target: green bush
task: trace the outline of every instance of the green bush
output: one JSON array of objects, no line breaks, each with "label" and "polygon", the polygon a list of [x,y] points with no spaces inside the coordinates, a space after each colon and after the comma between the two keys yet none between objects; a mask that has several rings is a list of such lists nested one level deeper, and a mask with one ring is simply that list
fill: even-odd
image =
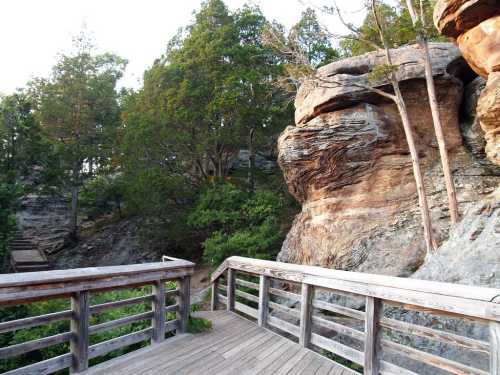
[{"label": "green bush", "polygon": [[269,259],[275,257],[279,250],[284,236],[279,224],[284,211],[285,206],[283,197],[270,191],[261,191],[251,194],[229,183],[211,186],[202,193],[194,210],[190,215],[188,221],[192,227],[207,231],[207,239],[203,242],[204,250],[203,259],[211,265],[216,266],[229,256],[238,255],[263,259]]}]

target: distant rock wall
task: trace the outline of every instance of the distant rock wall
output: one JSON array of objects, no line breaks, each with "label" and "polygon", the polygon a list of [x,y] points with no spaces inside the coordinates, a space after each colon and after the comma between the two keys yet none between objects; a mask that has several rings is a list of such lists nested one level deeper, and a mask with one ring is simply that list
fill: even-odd
[{"label": "distant rock wall", "polygon": [[[281,135],[278,142],[279,155],[278,160],[290,192],[302,205],[302,211],[296,218],[277,258],[282,261],[401,276],[409,276],[423,263],[426,255],[417,196],[408,148],[397,109],[394,104],[355,84],[369,84],[368,76],[375,66],[383,63],[383,53],[373,52],[358,57],[342,60],[320,68],[316,78],[303,85],[296,98],[296,125],[288,127]],[[459,126],[463,89],[462,77],[470,81],[471,74],[456,48],[450,43],[431,43],[430,48],[437,88],[437,93],[461,211],[484,195],[490,193],[500,184],[500,173],[487,168],[487,162],[483,162],[484,154],[471,152],[474,138],[471,132],[469,139],[463,138]],[[448,237],[449,219],[446,194],[425,83],[422,51],[416,46],[408,46],[392,51],[395,63],[400,66],[398,74],[416,138],[421,159],[436,238],[442,241]],[[390,89],[388,82],[382,80],[375,85],[384,90]]]}]

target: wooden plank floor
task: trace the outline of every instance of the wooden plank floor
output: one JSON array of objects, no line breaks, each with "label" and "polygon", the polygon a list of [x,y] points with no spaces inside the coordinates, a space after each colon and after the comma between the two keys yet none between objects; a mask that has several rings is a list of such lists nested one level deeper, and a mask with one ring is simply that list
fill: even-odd
[{"label": "wooden plank floor", "polygon": [[91,368],[82,374],[89,375],[114,375],[201,374],[205,375],[256,374],[279,375],[289,374],[326,375],[352,375],[356,373],[322,356],[268,330],[259,327],[254,323],[241,317],[234,313],[223,311],[201,312],[196,315],[212,320],[213,328],[210,332],[192,335],[190,334],[180,335],[167,340],[163,343],[147,347]]}]

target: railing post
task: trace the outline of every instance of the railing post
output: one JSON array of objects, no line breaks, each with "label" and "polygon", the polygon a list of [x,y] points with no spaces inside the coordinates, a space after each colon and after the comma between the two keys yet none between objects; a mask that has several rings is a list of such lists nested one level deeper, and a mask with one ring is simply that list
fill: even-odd
[{"label": "railing post", "polygon": [[269,293],[269,286],[270,282],[268,277],[260,274],[259,283],[259,294],[258,317],[258,325],[264,328],[267,324],[268,309]]},{"label": "railing post", "polygon": [[177,331],[180,333],[186,333],[187,329],[190,311],[190,276],[185,276],[180,280],[178,304],[179,308],[177,312],[178,326]]},{"label": "railing post", "polygon": [[300,324],[300,329],[299,344],[307,348],[310,344],[312,320],[311,322],[312,314],[312,302],[314,291],[313,286],[308,284],[302,283],[301,294],[301,301]]},{"label": "railing post", "polygon": [[70,341],[70,351],[72,355],[72,364],[70,370],[71,373],[78,373],[88,369],[89,328],[90,305],[89,302],[89,291],[81,291],[73,294],[71,298],[71,307],[73,314],[70,325],[70,329],[73,335]]},{"label": "railing post", "polygon": [[166,303],[165,298],[165,282],[161,280],[157,280],[153,285],[152,289],[153,295],[152,306],[153,316],[152,323],[153,333],[151,341],[153,343],[158,343],[164,341],[165,337],[165,324],[166,316],[165,307]]},{"label": "railing post", "polygon": [[500,375],[500,323],[491,321],[489,324],[490,328],[490,374],[495,375]]},{"label": "railing post", "polygon": [[365,341],[364,348],[365,346],[364,359],[364,375],[379,375],[380,362],[379,345],[380,337],[379,333],[380,331],[380,320],[383,312],[382,307],[382,301],[377,298],[366,296],[365,321]]},{"label": "railing post", "polygon": [[211,288],[211,310],[213,311],[217,310],[218,304],[218,289],[219,279],[217,279],[213,281]]},{"label": "railing post", "polygon": [[227,310],[230,311],[234,311],[235,301],[235,272],[233,269],[229,268],[227,271]]}]

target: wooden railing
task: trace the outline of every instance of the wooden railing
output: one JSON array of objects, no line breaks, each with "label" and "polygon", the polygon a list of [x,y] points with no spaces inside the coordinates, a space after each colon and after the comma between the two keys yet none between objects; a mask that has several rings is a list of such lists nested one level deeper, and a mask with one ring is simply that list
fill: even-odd
[{"label": "wooden railing", "polygon": [[238,257],[230,257],[212,274],[212,309],[216,309],[223,302],[228,310],[240,313],[256,320],[259,325],[279,331],[298,341],[301,345],[328,353],[335,359],[342,358],[363,368],[364,374],[416,375],[421,373],[430,374],[500,374],[500,289],[495,289],[334,270]]},{"label": "wooden railing", "polygon": [[[65,320],[70,322],[70,331],[6,347],[0,348],[0,361],[58,344],[69,342],[70,348],[68,353],[7,372],[8,375],[49,374],[68,367],[73,374],[84,371],[89,367],[89,359],[99,357],[118,349],[149,340],[153,343],[163,342],[168,332],[176,331],[181,333],[186,332],[190,306],[190,278],[193,272],[194,263],[178,259],[167,262],[119,266],[9,274],[0,275],[0,308],[52,299],[69,298],[71,302],[70,309],[39,316],[0,322],[0,334]],[[125,288],[135,288],[150,285],[153,293],[137,297],[94,305],[90,304],[91,294]],[[151,310],[140,314],[133,315],[90,326],[90,317],[108,310],[144,303],[151,303]],[[107,331],[133,323],[151,320],[151,326],[147,328],[89,346],[91,335]],[[166,281],[177,281],[178,288],[172,290],[165,290]],[[178,302],[166,307],[166,297],[175,296]],[[176,319],[166,321],[167,312],[176,312]]]}]

